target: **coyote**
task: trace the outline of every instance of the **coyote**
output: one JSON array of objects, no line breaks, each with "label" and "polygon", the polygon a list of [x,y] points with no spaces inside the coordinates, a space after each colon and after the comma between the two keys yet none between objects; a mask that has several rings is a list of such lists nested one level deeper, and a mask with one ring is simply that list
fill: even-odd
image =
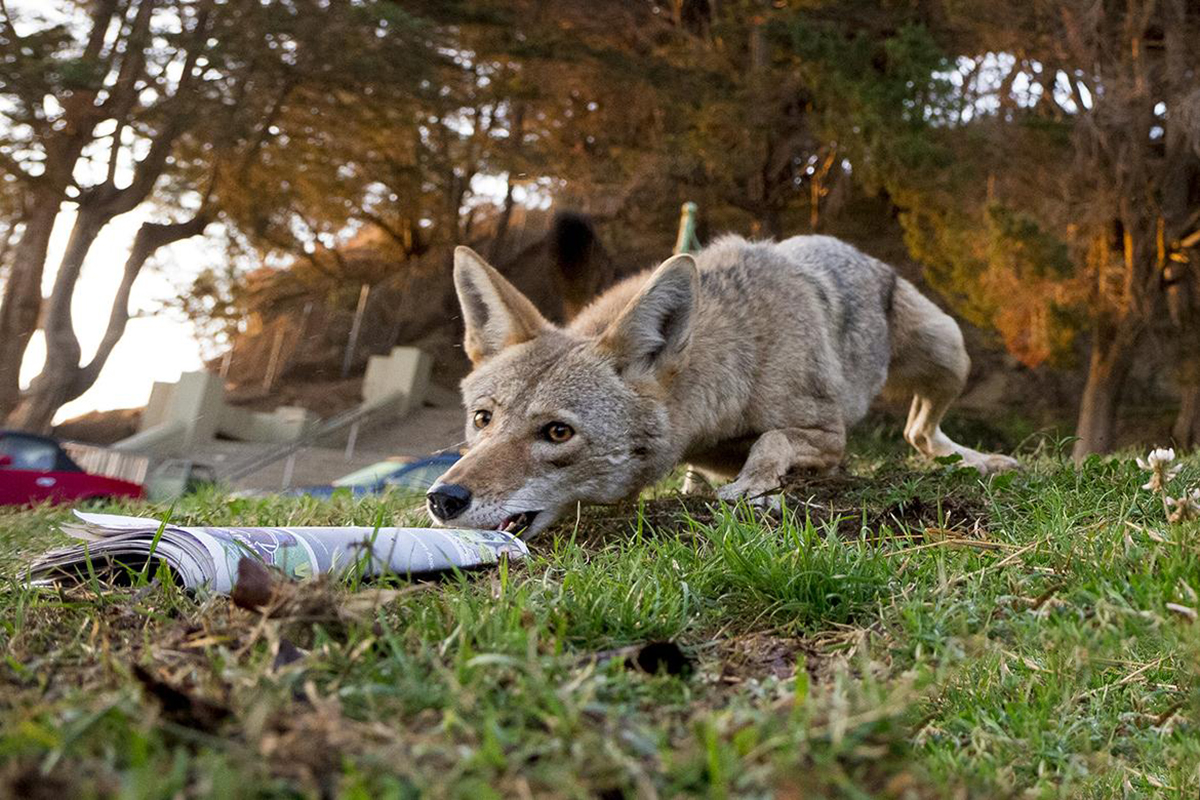
[{"label": "coyote", "polygon": [[763,500],[793,470],[833,468],[842,461],[847,429],[861,419],[877,394],[913,396],[904,438],[925,457],[957,455],[984,474],[1013,469],[1018,462],[1004,455],[982,453],[953,442],[939,427],[944,414],[963,388],[970,363],[958,325],[889,266],[834,238],[802,235],[775,244],[726,235],[694,256],[678,255],[607,290],[563,328],[547,322],[531,302],[469,247],[455,249],[454,280],[465,320],[465,349],[474,369],[462,382],[468,451],[427,493],[428,510],[435,524],[539,533],[579,502],[610,503],[630,498],[681,463],[711,480],[733,479],[717,492],[719,500]]}]

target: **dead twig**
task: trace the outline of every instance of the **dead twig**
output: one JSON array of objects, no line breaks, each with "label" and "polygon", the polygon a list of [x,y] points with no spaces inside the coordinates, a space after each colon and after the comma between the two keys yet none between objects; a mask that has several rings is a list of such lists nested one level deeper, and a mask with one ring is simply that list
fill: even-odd
[{"label": "dead twig", "polygon": [[885,553],[883,557],[890,557],[898,555],[904,555],[931,548],[940,547],[948,547],[953,549],[970,548],[988,551],[996,551],[1014,547],[1010,545],[967,538],[947,538]]},{"label": "dead twig", "polygon": [[1137,680],[1146,672],[1161,665],[1168,658],[1164,656],[1152,661],[1144,664],[1118,681],[1114,683],[1107,684],[1081,693],[1072,698],[1072,704],[1096,694],[1127,685]]}]

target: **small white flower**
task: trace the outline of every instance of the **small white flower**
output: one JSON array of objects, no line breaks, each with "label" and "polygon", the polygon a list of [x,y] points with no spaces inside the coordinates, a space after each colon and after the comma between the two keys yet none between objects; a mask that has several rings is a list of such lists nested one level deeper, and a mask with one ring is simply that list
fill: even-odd
[{"label": "small white flower", "polygon": [[1167,506],[1171,510],[1168,516],[1168,522],[1175,523],[1200,519],[1200,488],[1190,490],[1178,498],[1167,497],[1165,501]]},{"label": "small white flower", "polygon": [[1152,491],[1165,491],[1168,483],[1176,477],[1182,469],[1182,465],[1172,465],[1176,456],[1174,448],[1158,448],[1151,451],[1145,459],[1137,458],[1136,463],[1142,469],[1152,473],[1150,480],[1141,488]]},{"label": "small white flower", "polygon": [[1136,460],[1139,467],[1145,470],[1153,470],[1164,464],[1171,464],[1175,459],[1175,452],[1173,448],[1158,448],[1151,451],[1146,459],[1138,458]]},{"label": "small white flower", "polygon": [[1159,471],[1154,472],[1148,482],[1141,487],[1144,489],[1154,491],[1162,491],[1167,488],[1167,484],[1178,475],[1180,471],[1180,467],[1175,467],[1169,470]]}]

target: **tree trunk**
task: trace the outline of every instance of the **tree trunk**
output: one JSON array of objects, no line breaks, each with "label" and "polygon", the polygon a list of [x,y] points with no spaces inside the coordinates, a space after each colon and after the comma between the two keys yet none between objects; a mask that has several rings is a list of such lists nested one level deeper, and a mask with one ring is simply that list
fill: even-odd
[{"label": "tree trunk", "polygon": [[506,191],[501,212],[497,220],[494,236],[489,249],[488,260],[495,264],[500,257],[511,219],[514,203],[513,193],[514,189],[511,173],[506,180]]},{"label": "tree trunk", "polygon": [[[510,166],[506,178],[506,190],[501,212],[496,225],[496,230],[489,253],[489,258],[494,264],[500,256],[509,228],[514,207],[514,177],[515,167]],[[514,108],[510,125],[509,135],[514,144],[514,153],[519,156],[521,152],[524,135],[525,103],[517,103]]]},{"label": "tree trunk", "polygon": [[[46,364],[10,416],[9,425],[34,432],[48,430],[59,408],[83,394],[93,385],[112,351],[120,340],[130,317],[129,300],[132,286],[149,257],[161,247],[202,233],[212,216],[207,210],[203,209],[192,219],[176,223],[143,223],[134,240],[111,310],[105,333],[92,359],[81,367],[78,341],[70,330],[69,303],[65,304],[67,317],[54,321],[55,330],[65,324],[71,335],[61,337],[67,349],[48,348]],[[55,338],[48,315],[47,326],[47,342]],[[68,256],[73,252],[68,245]]]},{"label": "tree trunk", "polygon": [[1169,275],[1175,278],[1168,291],[1168,301],[1172,320],[1175,324],[1176,361],[1178,365],[1177,380],[1180,396],[1180,408],[1171,431],[1175,445],[1183,449],[1200,446],[1200,270],[1187,276]]},{"label": "tree trunk", "polygon": [[43,322],[49,363],[51,357],[72,362],[77,365],[80,357],[80,347],[73,327],[71,311],[75,288],[85,261],[98,235],[112,217],[80,208],[58,268],[50,295],[46,298]]},{"label": "tree trunk", "polygon": [[1076,429],[1076,440],[1073,451],[1074,460],[1080,463],[1088,454],[1109,452],[1114,446],[1119,408],[1126,380],[1131,369],[1136,348],[1142,336],[1142,331],[1126,319],[1111,325],[1099,322],[1094,332],[1087,379],[1080,406]]},{"label": "tree trunk", "polygon": [[[32,182],[32,197],[21,238],[15,250],[0,310],[0,419],[4,419],[18,402],[20,368],[29,342],[38,325],[42,307],[41,285],[50,236],[59,213],[66,189],[73,181],[75,167],[82,151],[93,139],[94,128],[104,117],[104,108],[95,103],[97,90],[80,88],[63,99],[62,129],[43,137],[42,146],[45,152],[41,175]],[[90,6],[91,25],[86,44],[78,60],[79,64],[100,65],[112,20],[122,11],[117,0],[99,0]],[[131,86],[134,97],[142,89]]]},{"label": "tree trunk", "polygon": [[19,374],[24,355],[31,337],[37,329],[42,306],[41,284],[49,241],[59,210],[60,198],[56,193],[44,192],[35,199],[20,239],[16,247],[0,307],[0,419],[4,418],[17,404],[19,397]]},{"label": "tree trunk", "polygon": [[775,241],[782,241],[784,238],[784,229],[781,209],[773,205],[766,209],[760,218],[759,223],[765,236]]},{"label": "tree trunk", "polygon": [[0,281],[4,280],[7,272],[6,268],[9,260],[8,256],[16,237],[18,226],[22,225],[22,220],[15,219],[8,222],[3,238],[0,242]]},{"label": "tree trunk", "polygon": [[[75,287],[84,262],[91,247],[107,219],[81,208],[75,222],[56,276],[51,294],[44,303],[45,313],[42,325],[46,340],[46,360],[42,370],[8,416],[8,424],[14,428],[39,432],[47,432],[51,418],[64,401],[48,407],[49,398],[55,398],[61,393],[79,367],[81,352],[71,319],[71,306]],[[45,414],[34,410],[44,407],[48,408]]]},{"label": "tree trunk", "polygon": [[1187,380],[1181,381],[1181,406],[1172,429],[1174,444],[1182,449],[1189,449],[1200,445],[1200,361],[1195,361],[1185,366]]}]

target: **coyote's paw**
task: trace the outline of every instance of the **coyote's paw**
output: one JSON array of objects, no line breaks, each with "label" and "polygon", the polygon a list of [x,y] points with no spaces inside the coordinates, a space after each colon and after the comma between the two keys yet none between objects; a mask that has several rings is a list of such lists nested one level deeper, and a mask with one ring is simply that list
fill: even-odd
[{"label": "coyote's paw", "polygon": [[723,502],[732,505],[742,502],[753,508],[769,512],[777,512],[781,510],[781,495],[773,488],[751,487],[738,480],[721,487],[717,492],[717,498]]},{"label": "coyote's paw", "polygon": [[701,494],[711,492],[712,486],[704,476],[695,470],[689,468],[686,472],[681,491],[684,495]]},{"label": "coyote's paw", "polygon": [[1000,454],[993,454],[971,451],[963,456],[963,465],[973,467],[978,470],[982,477],[1020,469],[1020,463],[1014,458]]}]

